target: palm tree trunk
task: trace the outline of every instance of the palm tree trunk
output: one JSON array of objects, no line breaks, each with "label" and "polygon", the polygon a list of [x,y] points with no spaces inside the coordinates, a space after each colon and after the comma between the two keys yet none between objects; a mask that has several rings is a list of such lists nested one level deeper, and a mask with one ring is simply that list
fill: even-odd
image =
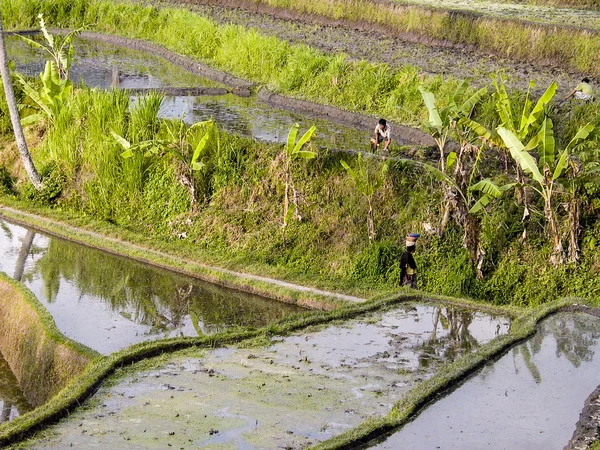
[{"label": "palm tree trunk", "polygon": [[36,190],[40,190],[42,186],[41,178],[35,167],[28,149],[21,124],[15,96],[9,70],[2,23],[2,18],[0,14],[0,73],[5,93],[15,137],[15,140],[25,169],[31,182]]}]

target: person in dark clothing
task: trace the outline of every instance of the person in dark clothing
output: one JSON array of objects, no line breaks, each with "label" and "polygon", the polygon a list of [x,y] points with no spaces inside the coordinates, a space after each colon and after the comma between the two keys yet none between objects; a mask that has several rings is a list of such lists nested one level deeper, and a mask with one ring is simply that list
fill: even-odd
[{"label": "person in dark clothing", "polygon": [[415,242],[409,242],[413,245],[407,245],[406,251],[402,254],[400,264],[401,268],[400,279],[401,286],[408,286],[412,288],[416,289],[417,286],[416,281],[416,271],[417,267],[413,255],[416,249]]}]

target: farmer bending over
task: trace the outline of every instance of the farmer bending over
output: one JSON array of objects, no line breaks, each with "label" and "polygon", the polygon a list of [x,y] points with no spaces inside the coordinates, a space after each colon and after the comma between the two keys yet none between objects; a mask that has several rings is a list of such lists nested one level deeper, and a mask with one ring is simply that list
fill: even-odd
[{"label": "farmer bending over", "polygon": [[573,96],[579,100],[590,101],[593,97],[593,90],[588,77],[582,79],[581,83],[579,83],[576,87],[569,95],[565,97],[564,102],[568,99]]},{"label": "farmer bending over", "polygon": [[383,118],[379,120],[378,124],[375,128],[374,132],[374,136],[371,140],[371,147],[373,152],[378,149],[380,145],[383,141],[384,145],[383,151],[387,151],[391,143],[391,128]]}]

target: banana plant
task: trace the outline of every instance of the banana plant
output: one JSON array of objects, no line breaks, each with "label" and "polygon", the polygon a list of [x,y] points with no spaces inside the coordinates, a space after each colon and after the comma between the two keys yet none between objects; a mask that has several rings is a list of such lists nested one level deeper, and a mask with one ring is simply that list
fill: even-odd
[{"label": "banana plant", "polygon": [[69,98],[73,89],[72,82],[69,77],[70,71],[73,61],[74,50],[72,45],[73,39],[85,28],[80,28],[69,33],[63,38],[53,36],[48,31],[42,14],[39,14],[40,27],[46,43],[41,43],[20,35],[18,36],[34,49],[40,50],[48,54],[50,59],[46,62],[44,70],[40,75],[41,87],[39,91],[23,77],[17,74],[17,78],[21,84],[26,95],[34,102],[37,112],[24,117],[21,121],[23,126],[35,124],[45,117],[53,124],[56,117]]},{"label": "banana plant", "polygon": [[[482,154],[482,145],[475,145],[476,140],[481,140],[481,136],[485,135],[485,129],[471,119],[475,107],[488,92],[487,88],[482,88],[466,96],[470,82],[464,81],[457,89],[445,108],[438,110],[434,94],[420,87],[421,94],[429,113],[427,128],[438,145],[440,152],[439,168],[442,173],[449,176],[453,183],[444,183],[444,202],[439,229],[439,236],[443,235],[453,213],[460,224],[466,231],[464,242],[478,242],[478,238],[467,230],[475,230],[470,225],[473,221],[468,216],[467,188],[471,184]],[[449,152],[446,156],[444,146],[449,136],[453,137],[459,144],[458,150]],[[471,249],[472,244],[464,245]]]},{"label": "banana plant", "polygon": [[[198,208],[198,200],[194,173],[204,178],[210,156],[210,144],[211,138],[215,138],[219,147],[218,133],[217,135],[213,119],[206,121],[198,122],[188,127],[181,121],[165,122],[164,127],[168,139],[153,139],[132,143],[120,135],[111,130],[111,134],[114,139],[123,149],[121,157],[125,159],[132,158],[137,152],[142,152],[145,157],[152,157],[170,155],[178,162],[177,180],[188,190],[192,213],[196,212]],[[197,129],[203,129],[203,136],[192,146],[192,137]]]},{"label": "banana plant", "polygon": [[367,219],[367,223],[368,237],[370,242],[374,241],[376,234],[374,223],[374,218],[373,199],[376,192],[382,185],[385,179],[385,176],[389,169],[389,164],[387,161],[382,163],[378,170],[375,168],[375,164],[365,161],[360,151],[357,157],[356,167],[352,168],[345,160],[340,160],[341,164],[353,180],[357,190],[367,201],[368,206]]},{"label": "banana plant", "polygon": [[70,69],[72,65],[74,52],[72,43],[74,38],[86,28],[84,26],[70,32],[62,38],[53,35],[48,32],[43,15],[41,12],[38,16],[40,25],[40,29],[45,39],[45,43],[41,43],[18,34],[21,39],[34,49],[40,50],[48,54],[55,65],[61,80],[68,80]]},{"label": "banana plant", "polygon": [[[579,130],[564,149],[557,151],[552,120],[546,116],[538,133],[525,145],[521,141],[512,131],[504,127],[500,127],[496,130],[510,152],[511,156],[523,172],[531,179],[533,191],[539,194],[544,203],[544,215],[547,227],[553,246],[550,262],[555,266],[565,262],[564,250],[560,233],[557,215],[553,201],[560,186],[560,183],[565,175],[570,156],[575,148],[587,139],[594,128],[593,124],[587,124]],[[537,162],[529,150],[537,149],[539,153],[539,158]]]},{"label": "banana plant", "polygon": [[469,118],[472,114],[474,108],[487,92],[487,88],[483,87],[465,99],[463,98],[469,87],[469,83],[466,79],[458,87],[446,107],[439,109],[436,104],[436,100],[434,94],[426,90],[423,86],[418,87],[428,111],[428,118],[425,122],[425,127],[436,143],[440,152],[440,169],[445,173],[447,169],[448,162],[457,156],[451,152],[447,157],[445,154],[445,147],[453,129],[461,118]]},{"label": "banana plant", "polygon": [[[289,131],[287,141],[283,151],[285,176],[284,198],[283,225],[284,230],[293,216],[295,215],[298,220],[301,220],[298,207],[298,193],[293,184],[291,169],[294,161],[301,159],[314,159],[317,155],[316,151],[308,150],[304,150],[305,146],[315,134],[317,128],[314,125],[308,130],[297,140],[297,136],[299,131],[299,124],[295,123]],[[290,205],[290,190],[293,190],[293,201]]]},{"label": "banana plant", "polygon": [[33,101],[38,112],[28,115],[21,120],[21,125],[26,126],[37,123],[45,117],[52,124],[68,100],[72,92],[72,82],[68,79],[61,79],[59,72],[56,65],[53,61],[46,61],[45,70],[40,74],[41,88],[39,91],[35,88],[22,76],[17,74],[17,78],[21,84],[26,95]]}]

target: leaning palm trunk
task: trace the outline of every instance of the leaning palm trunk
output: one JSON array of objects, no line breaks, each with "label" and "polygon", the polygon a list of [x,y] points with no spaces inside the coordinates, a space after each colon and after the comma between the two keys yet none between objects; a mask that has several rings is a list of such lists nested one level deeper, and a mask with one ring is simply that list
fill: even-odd
[{"label": "leaning palm trunk", "polygon": [[579,260],[580,247],[579,246],[580,224],[580,205],[577,198],[573,197],[570,201],[568,205],[569,238],[568,257],[568,261],[572,263],[577,263]]},{"label": "leaning palm trunk", "polygon": [[33,186],[38,190],[42,188],[42,183],[41,178],[35,167],[28,149],[21,124],[15,96],[8,66],[8,59],[5,45],[1,14],[0,16],[0,73],[4,87],[5,93],[15,137],[15,140],[25,169]]}]

